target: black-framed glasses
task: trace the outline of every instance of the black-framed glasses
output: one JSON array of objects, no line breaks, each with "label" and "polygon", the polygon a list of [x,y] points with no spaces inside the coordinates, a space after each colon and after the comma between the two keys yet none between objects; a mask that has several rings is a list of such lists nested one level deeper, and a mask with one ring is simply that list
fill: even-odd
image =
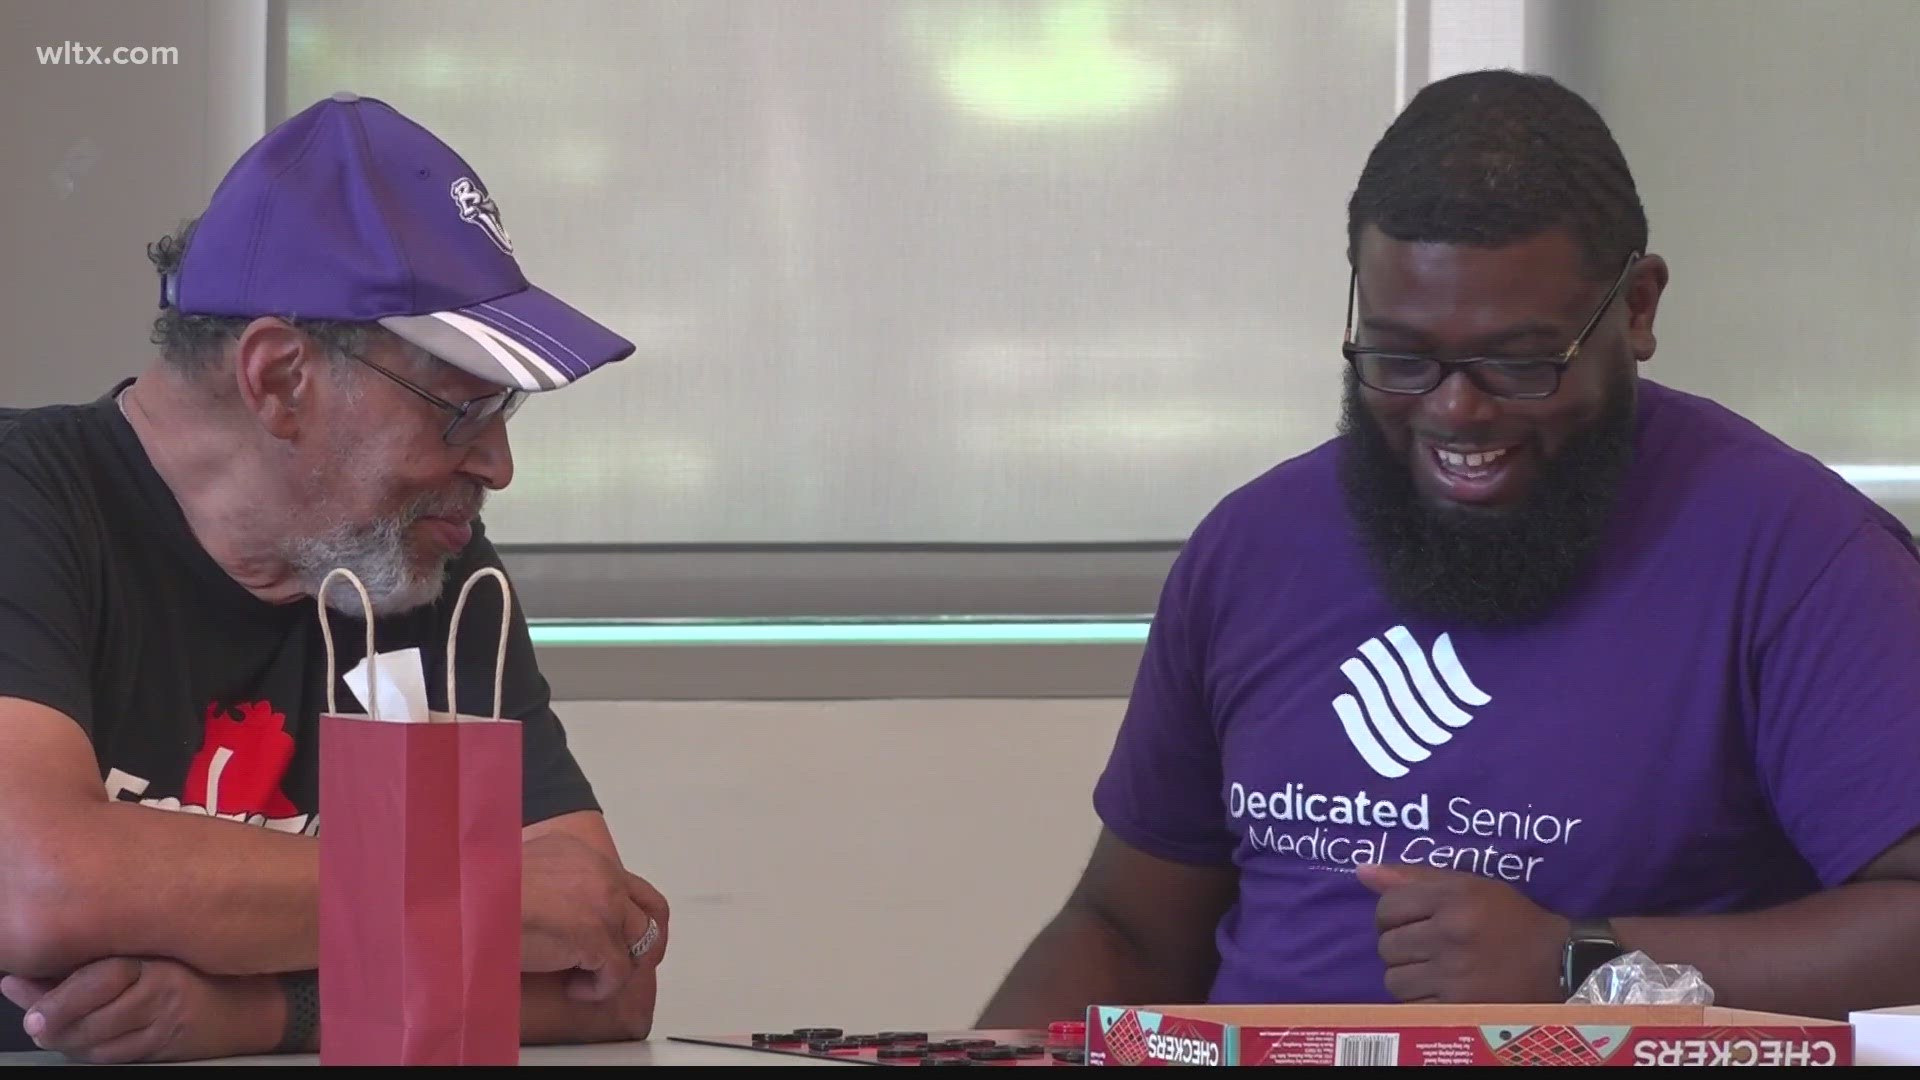
[{"label": "black-framed glasses", "polygon": [[1438,387],[1456,370],[1463,371],[1483,392],[1503,398],[1538,399],[1552,396],[1558,389],[1566,368],[1573,362],[1618,295],[1642,253],[1633,251],[1603,300],[1570,345],[1558,355],[1535,357],[1474,357],[1449,361],[1427,355],[1366,348],[1354,343],[1354,324],[1357,301],[1357,266],[1350,273],[1349,301],[1341,351],[1362,385],[1387,394],[1422,395]]},{"label": "black-framed glasses", "polygon": [[471,443],[492,419],[498,417],[503,424],[510,419],[525,401],[526,392],[516,388],[507,388],[498,393],[475,398],[462,403],[456,403],[440,397],[386,368],[356,356],[364,364],[429,402],[452,414],[453,418],[443,433],[443,439],[448,445],[458,447]]}]

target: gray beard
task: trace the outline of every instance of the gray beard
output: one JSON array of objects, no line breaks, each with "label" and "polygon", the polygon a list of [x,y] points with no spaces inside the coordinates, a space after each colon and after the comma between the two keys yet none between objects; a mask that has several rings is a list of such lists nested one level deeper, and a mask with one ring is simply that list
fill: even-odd
[{"label": "gray beard", "polygon": [[[475,486],[469,496],[460,492],[424,495],[397,513],[369,524],[341,521],[311,534],[283,541],[280,554],[309,595],[318,596],[324,579],[335,570],[351,571],[365,589],[376,618],[400,614],[431,604],[442,594],[449,557],[443,557],[423,566],[415,562],[407,543],[407,531],[422,517],[465,510],[477,515],[484,501],[485,491]],[[358,592],[345,580],[336,580],[323,599],[327,608],[355,618],[367,615]]]},{"label": "gray beard", "polygon": [[[369,526],[339,525],[321,534],[287,541],[282,554],[309,595],[317,595],[326,576],[339,568],[352,572],[365,589],[377,617],[395,615],[427,605],[437,599],[443,588],[446,562],[442,560],[425,570],[413,564],[407,550],[405,532],[409,519],[388,518]],[[343,580],[336,580],[324,600],[328,607],[342,614],[358,618],[366,615],[359,593]]]}]

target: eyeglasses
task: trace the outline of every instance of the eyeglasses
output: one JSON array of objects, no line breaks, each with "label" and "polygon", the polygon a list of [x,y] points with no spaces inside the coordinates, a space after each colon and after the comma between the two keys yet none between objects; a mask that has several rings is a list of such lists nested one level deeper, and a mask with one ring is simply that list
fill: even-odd
[{"label": "eyeglasses", "polygon": [[525,401],[526,392],[515,388],[507,388],[498,393],[472,399],[462,403],[452,402],[438,396],[393,372],[364,358],[356,357],[364,364],[417,395],[453,415],[453,419],[443,433],[443,439],[448,445],[458,447],[468,445],[483,431],[488,422],[497,416],[505,424]]},{"label": "eyeglasses", "polygon": [[1354,343],[1354,322],[1357,297],[1357,267],[1351,272],[1348,307],[1342,352],[1362,385],[1389,394],[1420,395],[1432,391],[1456,370],[1464,371],[1480,390],[1502,398],[1537,399],[1549,397],[1557,392],[1565,369],[1573,362],[1624,285],[1641,252],[1632,252],[1608,293],[1571,344],[1559,355],[1538,357],[1475,357],[1458,360],[1444,360],[1426,355],[1365,348]]}]

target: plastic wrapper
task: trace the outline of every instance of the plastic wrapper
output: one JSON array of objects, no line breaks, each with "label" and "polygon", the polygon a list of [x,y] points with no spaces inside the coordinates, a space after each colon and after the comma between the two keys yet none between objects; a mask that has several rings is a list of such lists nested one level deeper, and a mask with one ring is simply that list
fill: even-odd
[{"label": "plastic wrapper", "polygon": [[1713,990],[1697,969],[1684,965],[1667,965],[1656,963],[1644,953],[1636,951],[1621,956],[1593,971],[1567,1004],[1670,1005],[1710,1005],[1713,1001]]}]

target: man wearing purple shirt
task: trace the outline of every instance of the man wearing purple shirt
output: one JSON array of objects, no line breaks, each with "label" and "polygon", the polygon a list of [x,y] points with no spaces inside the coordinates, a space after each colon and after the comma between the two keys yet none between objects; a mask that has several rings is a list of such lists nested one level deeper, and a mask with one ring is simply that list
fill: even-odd
[{"label": "man wearing purple shirt", "polygon": [[1339,436],[1238,487],[1200,522],[1167,579],[1128,708],[1093,800],[1104,826],[1079,885],[1019,959],[978,1022],[996,1028],[1080,1015],[1089,1003],[1565,1001],[1587,971],[1626,950],[1700,970],[1719,1004],[1822,1016],[1920,1000],[1920,559],[1905,527],[1817,462],[1719,405],[1642,377],[1669,268],[1653,253],[1631,174],[1604,123],[1585,102],[1545,78],[1486,71],[1443,80],[1420,92],[1374,150],[1351,200],[1346,392]]}]

